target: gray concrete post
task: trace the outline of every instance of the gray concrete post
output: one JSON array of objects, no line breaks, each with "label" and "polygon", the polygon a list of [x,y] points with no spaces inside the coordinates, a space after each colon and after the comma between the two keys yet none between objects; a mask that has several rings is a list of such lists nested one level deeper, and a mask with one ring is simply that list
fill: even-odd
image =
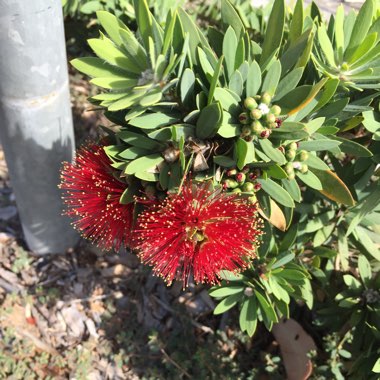
[{"label": "gray concrete post", "polygon": [[61,194],[57,187],[59,180],[59,172],[62,161],[71,161],[75,147],[70,102],[61,0],[0,0],[0,141],[3,147],[17,203],[25,237],[30,249],[40,254],[62,252],[76,243],[77,236],[70,226],[66,217],[61,216],[62,208]]}]

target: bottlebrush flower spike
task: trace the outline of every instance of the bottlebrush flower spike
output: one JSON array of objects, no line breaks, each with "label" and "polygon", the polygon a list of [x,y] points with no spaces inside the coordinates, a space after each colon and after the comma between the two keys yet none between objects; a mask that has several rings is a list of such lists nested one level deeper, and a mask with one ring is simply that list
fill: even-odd
[{"label": "bottlebrush flower spike", "polygon": [[102,249],[109,250],[113,247],[117,250],[123,245],[128,246],[130,241],[133,218],[133,205],[120,204],[118,200],[128,185],[118,180],[114,175],[110,160],[104,151],[103,146],[93,144],[80,148],[73,163],[64,163],[61,175],[61,189],[65,190],[63,198],[67,208],[65,214],[75,219],[74,226],[86,238],[91,240]]},{"label": "bottlebrush flower spike", "polygon": [[197,187],[189,181],[184,184],[181,194],[171,194],[161,203],[152,206],[140,214],[138,219],[134,237],[134,246],[138,251],[142,262],[152,265],[154,272],[164,278],[169,284],[176,278],[182,279],[184,288],[187,284],[191,273],[196,283],[200,282],[213,284],[218,282],[220,271],[225,270],[237,272],[244,268],[248,264],[247,257],[255,257],[255,244],[262,233],[260,229],[261,222],[257,214],[257,207],[238,195],[209,191],[207,182]]}]

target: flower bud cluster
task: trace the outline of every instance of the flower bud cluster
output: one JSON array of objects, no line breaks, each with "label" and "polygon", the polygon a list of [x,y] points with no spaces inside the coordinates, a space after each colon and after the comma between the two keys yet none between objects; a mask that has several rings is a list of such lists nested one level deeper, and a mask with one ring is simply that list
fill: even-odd
[{"label": "flower bud cluster", "polygon": [[261,173],[259,169],[251,169],[247,166],[240,171],[239,172],[236,168],[227,170],[225,174],[227,178],[223,182],[223,188],[228,191],[234,193],[247,193],[252,195],[256,192],[261,189],[261,185],[257,182],[257,178],[259,177]]},{"label": "flower bud cluster", "polygon": [[281,121],[278,117],[281,113],[281,108],[277,105],[271,105],[272,98],[268,93],[264,93],[261,95],[257,95],[254,97],[249,97],[244,100],[244,111],[239,116],[239,122],[243,125],[241,135],[243,138],[250,139],[254,136],[261,139],[265,139],[269,137],[273,129],[281,126]]}]

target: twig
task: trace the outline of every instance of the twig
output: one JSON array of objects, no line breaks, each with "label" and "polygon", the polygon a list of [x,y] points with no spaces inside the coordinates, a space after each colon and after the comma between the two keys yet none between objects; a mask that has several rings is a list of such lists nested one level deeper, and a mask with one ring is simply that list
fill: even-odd
[{"label": "twig", "polygon": [[23,289],[24,288],[20,288],[20,284],[19,286],[14,286],[1,278],[0,279],[0,287],[1,287],[8,293],[20,293]]},{"label": "twig", "polygon": [[187,377],[191,379],[191,377],[189,373],[177,363],[169,356],[163,348],[160,348],[161,353],[163,354],[166,359],[178,369]]}]

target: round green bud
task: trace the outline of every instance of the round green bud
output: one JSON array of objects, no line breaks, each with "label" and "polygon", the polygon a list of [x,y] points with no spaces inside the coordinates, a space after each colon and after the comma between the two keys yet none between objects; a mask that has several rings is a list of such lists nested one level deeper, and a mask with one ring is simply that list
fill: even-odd
[{"label": "round green bud", "polygon": [[261,119],[262,115],[262,111],[258,109],[255,109],[250,112],[252,113],[250,113],[252,118],[255,119]]},{"label": "round green bud", "polygon": [[293,150],[288,150],[285,155],[288,161],[293,161],[296,156],[296,152]]},{"label": "round green bud", "polygon": [[309,169],[308,170],[308,165],[303,163],[301,166],[300,171],[300,172],[305,174],[306,173],[307,173]]},{"label": "round green bud", "polygon": [[277,105],[273,105],[270,110],[271,110],[271,111],[275,116],[279,116],[281,113],[281,108]]},{"label": "round green bud", "polygon": [[249,97],[245,99],[244,104],[245,108],[246,108],[250,111],[257,108],[258,105],[255,99],[251,97]]},{"label": "round green bud", "polygon": [[235,193],[240,193],[243,191],[239,188],[235,188],[230,192]]},{"label": "round green bud", "polygon": [[260,135],[264,128],[260,122],[256,120],[251,123],[251,131],[256,135]]},{"label": "round green bud", "polygon": [[285,172],[289,175],[289,174],[294,173],[294,169],[292,164],[288,162],[284,167]]},{"label": "round green bud", "polygon": [[295,142],[290,143],[287,147],[289,150],[295,150],[293,151],[297,150],[298,146],[299,145]]},{"label": "round green bud", "polygon": [[244,112],[240,114],[238,118],[240,123],[244,125],[248,124],[250,121],[250,119],[247,113],[245,112]]},{"label": "round green bud", "polygon": [[277,123],[275,122],[273,123],[268,123],[268,128],[272,129],[276,129],[277,127]]},{"label": "round green bud", "polygon": [[299,154],[299,159],[300,161],[304,161],[308,160],[309,156],[309,153],[307,151],[303,150],[301,150]]},{"label": "round green bud", "polygon": [[244,192],[254,192],[254,184],[250,182],[247,182],[243,184],[242,191]]},{"label": "round green bud", "polygon": [[256,101],[260,101],[261,100],[261,96],[259,95],[255,95],[254,98]]},{"label": "round green bud", "polygon": [[236,181],[232,179],[227,179],[224,181],[225,187],[232,189],[236,188],[238,185],[237,181]]},{"label": "round green bud", "polygon": [[267,93],[263,93],[265,94],[262,94],[261,98],[261,102],[267,105],[269,105],[271,103],[272,97]]},{"label": "round green bud", "polygon": [[269,113],[265,115],[265,118],[268,123],[275,123],[276,119],[276,117],[273,113]]},{"label": "round green bud", "polygon": [[345,71],[348,71],[349,69],[349,65],[345,62],[341,65],[341,69]]},{"label": "round green bud", "polygon": [[235,176],[237,174],[237,170],[235,169],[229,169],[226,173],[227,176]]},{"label": "round green bud", "polygon": [[255,204],[257,201],[256,195],[253,195],[248,198],[248,202],[252,204]]},{"label": "round green bud", "polygon": [[238,174],[237,172],[235,179],[236,177],[236,181],[240,184],[244,183],[246,179],[246,174],[245,174],[241,172],[239,172]]},{"label": "round green bud", "polygon": [[290,180],[291,180],[295,179],[295,175],[294,171],[291,173],[287,173],[289,181]]},{"label": "round green bud", "polygon": [[260,137],[263,139],[265,139],[269,138],[270,135],[272,131],[269,129],[265,129],[260,133]]},{"label": "round green bud", "polygon": [[249,126],[245,126],[242,128],[242,132],[241,135],[244,136],[249,136],[251,133],[251,128]]}]

